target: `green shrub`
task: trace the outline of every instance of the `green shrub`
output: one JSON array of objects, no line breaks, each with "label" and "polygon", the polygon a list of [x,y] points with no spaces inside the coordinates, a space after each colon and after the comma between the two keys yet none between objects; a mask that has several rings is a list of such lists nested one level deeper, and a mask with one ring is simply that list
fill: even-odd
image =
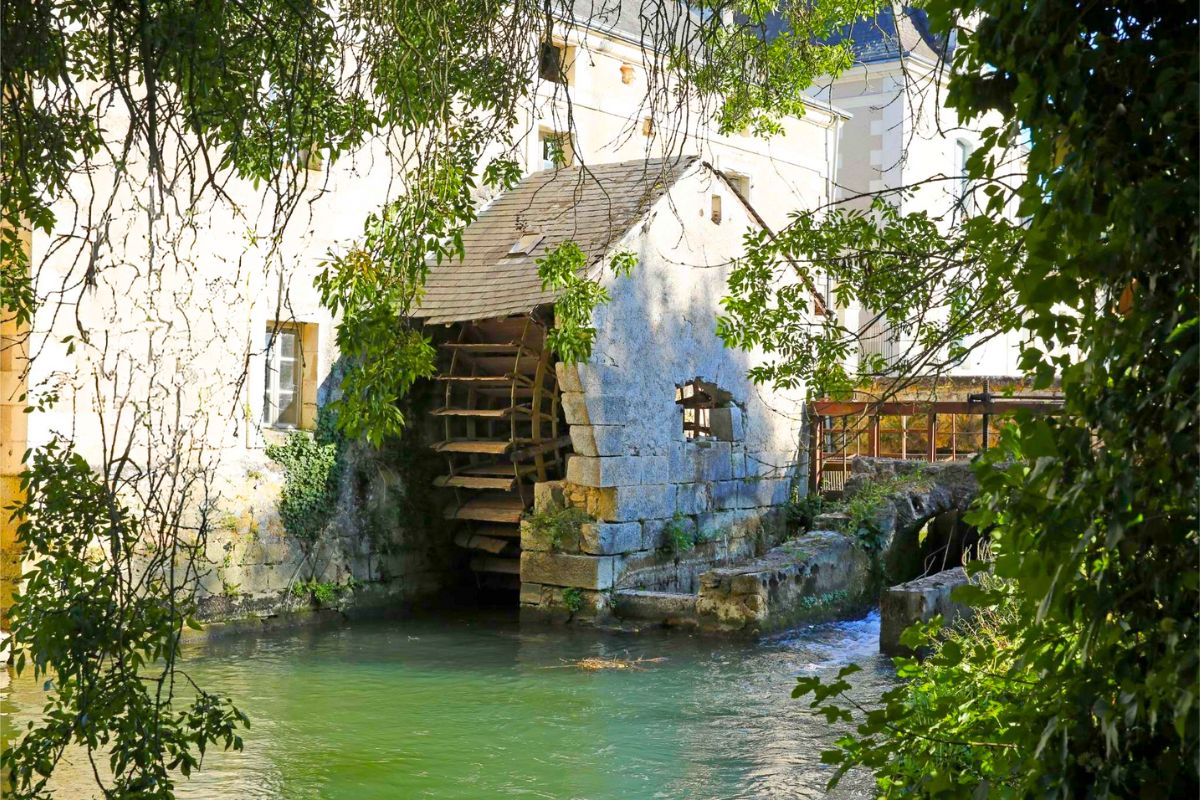
[{"label": "green shrub", "polygon": [[882,532],[876,521],[878,512],[884,503],[890,502],[890,498],[902,490],[913,489],[922,489],[928,487],[928,479],[923,465],[919,465],[909,473],[895,475],[866,483],[851,497],[845,501],[843,509],[849,518],[845,532],[855,536],[861,545],[869,551],[878,550],[882,544]]},{"label": "green shrub", "polygon": [[527,516],[527,522],[536,534],[548,538],[552,550],[558,550],[567,541],[580,535],[582,525],[596,521],[582,509],[571,507],[554,507],[543,511],[534,511]]},{"label": "green shrub", "polygon": [[[858,717],[843,693],[849,685],[843,679],[858,668],[849,666],[834,682],[823,682],[818,678],[799,678],[793,697],[812,695],[811,707],[828,717],[859,723],[858,736],[843,736],[835,742],[836,749],[823,754],[822,761],[838,765],[837,776],[859,762],[875,769],[879,796],[946,797],[971,796],[977,786],[990,786],[990,796],[1011,797],[1021,782],[1024,759],[1017,749],[995,744],[1009,741],[1003,717],[988,710],[1026,704],[1039,677],[1032,667],[1019,661],[1012,649],[1013,634],[1021,624],[1010,586],[984,574],[976,586],[1002,599],[994,608],[977,608],[974,617],[943,629],[941,616],[909,628],[901,638],[905,645],[929,654],[925,659],[897,657],[898,675],[906,682],[884,696],[884,707]],[[963,657],[969,652],[989,653],[985,671]]]},{"label": "green shrub", "polygon": [[676,512],[671,521],[665,528],[666,536],[666,546],[673,554],[678,555],[691,551],[697,544],[697,535],[695,529],[686,524],[687,518],[679,512]]},{"label": "green shrub", "polygon": [[358,584],[353,578],[349,578],[344,584],[339,584],[332,581],[319,581],[314,578],[307,581],[299,581],[293,584],[290,591],[293,596],[301,599],[310,598],[320,606],[331,606],[343,595],[352,591]]},{"label": "green shrub", "polygon": [[793,498],[787,506],[786,511],[789,526],[798,531],[806,531],[812,528],[817,517],[823,513],[825,505],[825,499],[817,492],[811,492],[801,497]]},{"label": "green shrub", "polygon": [[579,612],[583,606],[583,598],[581,590],[577,588],[572,587],[563,589],[562,594],[562,599],[565,607],[573,615]]}]

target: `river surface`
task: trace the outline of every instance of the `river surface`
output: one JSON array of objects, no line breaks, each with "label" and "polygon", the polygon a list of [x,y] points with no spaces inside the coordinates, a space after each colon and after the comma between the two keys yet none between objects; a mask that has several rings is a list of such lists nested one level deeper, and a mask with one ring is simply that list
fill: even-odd
[{"label": "river surface", "polygon": [[[600,800],[823,797],[830,772],[818,759],[837,734],[789,695],[798,674],[829,674],[853,660],[865,669],[854,677],[855,693],[866,700],[892,681],[888,662],[877,654],[878,614],[855,621],[809,626],[758,642],[729,643],[675,633],[607,634],[583,628],[518,626],[513,617],[495,612],[464,613],[229,637],[187,646],[185,668],[201,687],[231,696],[252,721],[243,753],[210,752],[200,773],[180,782],[179,797],[194,800],[225,798],[371,800],[386,798],[536,798]],[[35,716],[44,701],[43,687],[26,673],[4,689],[5,728]],[[79,759],[62,769],[56,796],[70,800],[94,795]],[[639,669],[588,671],[573,663],[591,657],[643,660]],[[868,797],[869,776],[853,775],[830,797]]]}]

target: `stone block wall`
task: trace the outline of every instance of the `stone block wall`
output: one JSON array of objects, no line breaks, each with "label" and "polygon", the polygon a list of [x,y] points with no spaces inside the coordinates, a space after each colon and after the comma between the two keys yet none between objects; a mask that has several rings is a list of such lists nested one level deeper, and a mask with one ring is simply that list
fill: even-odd
[{"label": "stone block wall", "polygon": [[[612,300],[597,308],[592,323],[597,335],[588,361],[555,367],[573,448],[562,483],[541,489],[534,505],[541,510],[565,505],[585,510],[593,520],[573,542],[559,542],[556,552],[527,531],[522,540],[523,607],[545,609],[560,605],[564,588],[585,598],[584,609],[605,610],[605,593],[616,587],[691,591],[702,569],[762,551],[782,531],[780,507],[788,501],[794,482],[803,485],[802,395],[753,384],[747,377],[756,355],[727,347],[715,333],[732,261],[744,252],[743,235],[758,224],[724,182],[710,173],[700,172],[679,181],[640,224],[612,249],[635,252],[639,262],[628,277],[602,276]],[[715,386],[724,406],[708,415],[710,435],[689,439],[676,390],[696,380]],[[672,546],[672,532],[691,536],[695,546],[680,551]],[[714,197],[721,196],[723,212],[716,223],[707,211]]]},{"label": "stone block wall", "polygon": [[[285,530],[277,507],[284,482],[283,470],[272,462],[248,459],[242,468],[242,482],[222,495],[220,510],[208,535],[205,557],[198,565],[197,597],[203,618],[212,621],[265,618],[313,610],[321,604],[343,610],[370,605],[397,605],[435,595],[457,580],[452,541],[426,491],[408,492],[409,484],[423,488],[429,484],[419,469],[397,467],[411,460],[405,454],[352,445],[345,449],[335,512],[314,542],[305,544]],[[314,581],[333,593],[333,599],[319,604],[309,586]]]},{"label": "stone block wall", "polygon": [[[555,541],[529,519],[521,523],[521,606],[527,611],[560,612],[568,610],[572,594],[583,602],[574,615],[586,618],[607,618],[616,589],[631,588],[694,593],[700,585],[700,576],[714,566],[750,557],[767,549],[781,538],[784,530],[782,509],[767,506],[683,514],[677,505],[664,504],[657,497],[649,505],[643,495],[679,496],[677,484],[641,487],[632,495],[621,487],[588,487],[564,481],[537,484],[534,514],[555,514],[566,508],[582,509],[591,517]],[[693,547],[681,552],[672,545],[670,527],[678,527],[695,538]]]}]

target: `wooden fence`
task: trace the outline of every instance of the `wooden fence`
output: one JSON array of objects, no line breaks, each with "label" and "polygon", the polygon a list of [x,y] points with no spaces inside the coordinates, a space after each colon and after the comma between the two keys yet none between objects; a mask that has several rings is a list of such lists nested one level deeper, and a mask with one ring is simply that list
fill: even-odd
[{"label": "wooden fence", "polygon": [[912,402],[908,401],[868,402],[817,401],[811,404],[810,489],[825,492],[841,492],[854,459],[860,457],[880,457],[927,461],[950,460],[969,457],[986,450],[995,439],[999,428],[1011,422],[1011,414],[1018,409],[1027,409],[1037,413],[1056,413],[1063,408],[1059,397],[993,397],[985,386],[983,393],[970,395],[966,401]]}]

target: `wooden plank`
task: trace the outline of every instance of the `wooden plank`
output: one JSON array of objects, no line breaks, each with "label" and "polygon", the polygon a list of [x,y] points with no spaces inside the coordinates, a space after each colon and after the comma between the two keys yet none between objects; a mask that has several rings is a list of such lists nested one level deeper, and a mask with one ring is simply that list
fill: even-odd
[{"label": "wooden plank", "polygon": [[485,522],[518,523],[525,511],[524,503],[518,498],[491,498],[481,497],[469,501],[457,509],[451,509],[446,512],[446,517],[450,519],[483,521]]},{"label": "wooden plank", "polygon": [[471,409],[463,408],[444,407],[435,409],[431,413],[435,416],[447,416],[481,418],[498,419],[506,417],[513,413],[514,408],[484,409]]},{"label": "wooden plank", "polygon": [[450,452],[501,455],[507,452],[512,447],[512,443],[507,441],[456,439],[434,443],[431,448],[437,452]]},{"label": "wooden plank", "polygon": [[442,348],[474,353],[514,354],[523,349],[522,345],[516,342],[478,343],[456,342],[448,342],[438,345]]},{"label": "wooden plank", "polygon": [[476,572],[497,573],[516,575],[520,575],[520,560],[516,558],[502,558],[486,556],[476,556],[471,559],[470,564],[471,569]]},{"label": "wooden plank", "polygon": [[448,375],[439,375],[434,378],[438,381],[460,383],[472,383],[492,385],[501,384],[511,384],[514,379],[519,376],[509,375],[501,375],[497,376],[487,375],[468,376]]},{"label": "wooden plank", "polygon": [[442,488],[459,488],[483,490],[493,490],[508,491],[514,489],[516,481],[515,477],[483,477],[463,475],[445,475],[434,478],[433,485]]},{"label": "wooden plank", "polygon": [[455,544],[464,549],[483,551],[492,555],[499,555],[508,550],[517,550],[517,544],[511,539],[495,538],[469,532],[461,532],[455,538]]}]

